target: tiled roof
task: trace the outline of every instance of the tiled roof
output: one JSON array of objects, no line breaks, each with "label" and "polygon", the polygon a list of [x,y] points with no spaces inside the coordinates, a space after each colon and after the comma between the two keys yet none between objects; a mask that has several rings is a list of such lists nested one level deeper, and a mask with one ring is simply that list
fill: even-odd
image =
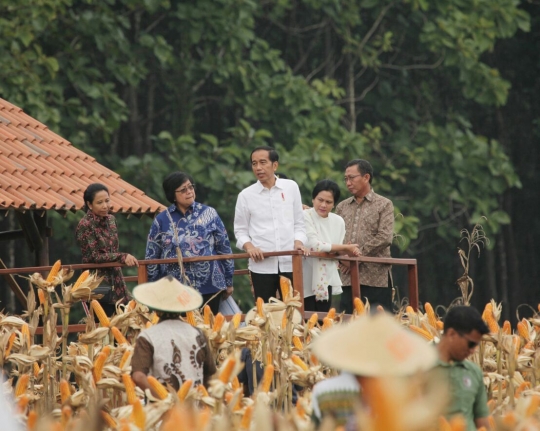
[{"label": "tiled roof", "polygon": [[83,192],[90,183],[103,183],[109,188],[113,212],[140,215],[146,214],[152,216],[166,207],[148,197],[145,193],[122,180],[118,174],[98,163],[94,158],[74,147],[71,143],[54,133],[44,125],[26,114],[19,108],[0,98],[0,210],[56,210],[60,212],[81,210],[83,206]]}]

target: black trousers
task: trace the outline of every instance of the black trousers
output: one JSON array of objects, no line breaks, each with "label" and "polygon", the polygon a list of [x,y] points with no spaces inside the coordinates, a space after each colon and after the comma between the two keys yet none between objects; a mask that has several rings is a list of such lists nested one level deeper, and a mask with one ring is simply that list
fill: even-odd
[{"label": "black trousers", "polygon": [[[220,302],[222,296],[222,292],[216,295],[216,294],[216,292],[208,294],[202,294],[203,300],[203,304],[208,304],[213,314],[215,315],[219,312],[219,308]],[[211,301],[207,303],[214,294],[215,296]]]},{"label": "black trousers", "polygon": [[278,290],[280,293],[280,297],[283,298],[280,286],[280,275],[288,278],[292,281],[292,273],[288,272],[284,273],[272,274],[263,274],[257,273],[250,271],[250,274],[255,296],[255,302],[260,296],[266,304],[271,297],[275,297]]},{"label": "black trousers", "polygon": [[323,312],[327,312],[330,310],[332,297],[332,286],[328,286],[329,299],[322,301],[316,301],[316,296],[314,295],[304,298],[304,308],[306,311]]},{"label": "black trousers", "polygon": [[[393,312],[392,299],[392,287],[377,287],[360,285],[360,292],[362,301],[365,302],[365,297],[367,297],[371,307],[375,307],[380,304],[387,312]],[[352,314],[353,309],[352,290],[352,286],[342,286],[343,291],[340,302],[340,312],[345,311],[346,314]]]}]

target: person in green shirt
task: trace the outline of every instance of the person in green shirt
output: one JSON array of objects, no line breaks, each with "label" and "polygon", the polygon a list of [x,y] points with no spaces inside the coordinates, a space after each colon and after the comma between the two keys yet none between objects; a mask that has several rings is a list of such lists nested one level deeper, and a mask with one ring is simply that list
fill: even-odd
[{"label": "person in green shirt", "polygon": [[482,335],[487,334],[489,331],[478,310],[470,306],[456,306],[449,309],[444,320],[444,330],[440,341],[437,345],[439,359],[436,369],[447,376],[451,391],[451,400],[447,413],[448,417],[460,414],[464,417],[467,423],[467,431],[475,430],[483,426],[486,430],[490,430],[488,419],[489,413],[486,390],[483,383],[483,373],[479,366],[467,359],[474,351],[482,339]]}]

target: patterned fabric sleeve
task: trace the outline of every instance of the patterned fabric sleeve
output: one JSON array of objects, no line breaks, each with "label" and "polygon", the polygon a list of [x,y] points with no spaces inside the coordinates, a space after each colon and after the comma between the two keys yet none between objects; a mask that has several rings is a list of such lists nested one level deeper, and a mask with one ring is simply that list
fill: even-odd
[{"label": "patterned fabric sleeve", "polygon": [[[145,255],[145,260],[156,259],[161,259],[163,256],[163,250],[161,242],[161,229],[159,221],[159,216],[154,219],[154,220],[151,226],[149,234],[147,239],[147,243]],[[156,264],[157,265],[147,265],[148,281],[152,282],[160,279],[160,266]]]},{"label": "patterned fabric sleeve", "polygon": [[[215,251],[217,255],[232,254],[232,250],[230,244],[229,238],[225,227],[219,215],[215,211],[215,222],[216,228],[214,232],[215,244]],[[225,281],[227,287],[233,286],[234,264],[234,260],[229,259],[221,261],[225,274]]]}]

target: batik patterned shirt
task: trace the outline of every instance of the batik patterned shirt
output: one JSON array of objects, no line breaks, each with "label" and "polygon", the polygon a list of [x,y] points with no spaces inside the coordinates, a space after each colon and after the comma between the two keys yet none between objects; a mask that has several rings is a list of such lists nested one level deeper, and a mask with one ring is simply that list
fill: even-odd
[{"label": "batik patterned shirt", "polygon": [[[165,259],[177,257],[177,247],[179,247],[183,257],[192,257],[231,254],[232,252],[229,239],[224,225],[217,212],[214,208],[195,202],[190,207],[184,215],[175,205],[172,205],[156,217],[151,227],[146,248],[146,259]],[[233,285],[234,261],[228,260],[216,261],[193,262],[184,264],[185,273],[192,286],[202,294],[214,293]],[[148,281],[155,281],[170,274],[184,283],[178,263],[172,264],[148,265]]]},{"label": "batik patterned shirt", "polygon": [[[353,195],[336,206],[336,213],[344,219],[346,232],[343,244],[358,244],[362,255],[370,257],[390,257],[390,246],[393,239],[394,217],[393,205],[390,200],[375,193],[372,189],[359,204]],[[363,263],[359,265],[361,285],[376,287],[388,287],[388,275],[391,265]],[[341,275],[343,285],[347,286],[351,284],[349,273]]]},{"label": "batik patterned shirt", "polygon": [[[115,218],[112,214],[105,217],[95,215],[92,211],[88,211],[84,218],[80,220],[76,230],[76,237],[78,244],[81,249],[83,263],[97,263],[120,262],[124,265],[127,253],[119,253],[119,244],[117,227]],[[120,267],[114,267],[97,271],[99,275],[104,277],[102,284],[104,286],[108,285],[113,287],[113,298],[115,302],[120,299],[126,297],[126,285],[123,276],[122,271]]]}]

